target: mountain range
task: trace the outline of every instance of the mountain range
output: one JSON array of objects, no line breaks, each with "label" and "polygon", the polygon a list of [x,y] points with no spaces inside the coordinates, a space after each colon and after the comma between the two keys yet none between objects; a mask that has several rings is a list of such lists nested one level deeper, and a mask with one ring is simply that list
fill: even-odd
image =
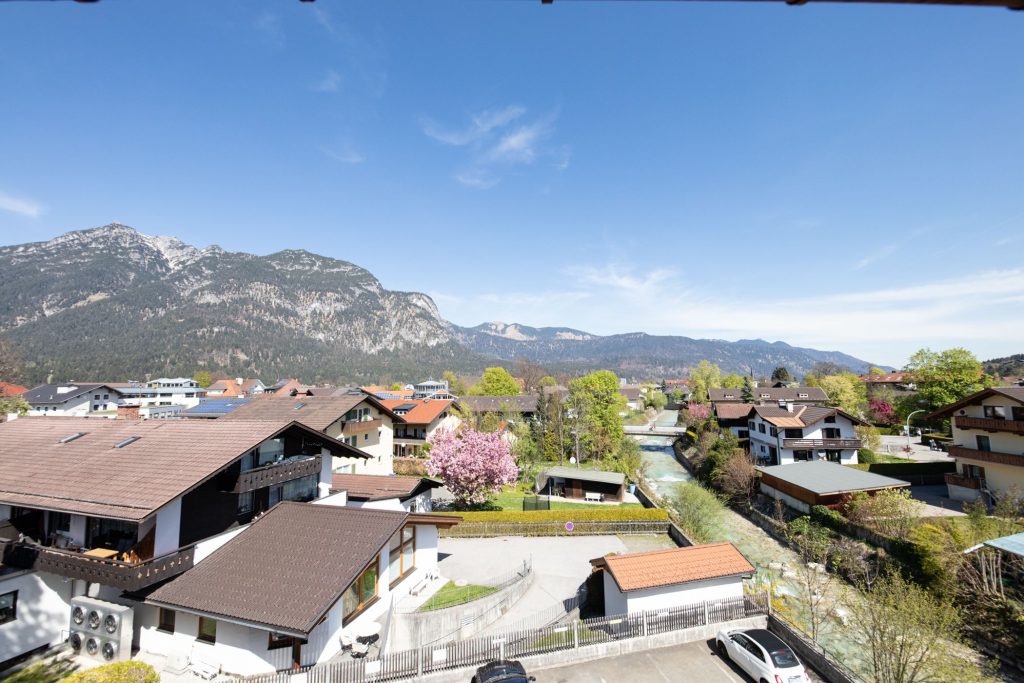
[{"label": "mountain range", "polygon": [[601,336],[568,328],[538,328],[493,322],[466,329],[443,319],[429,295],[386,290],[370,272],[351,263],[295,249],[262,256],[226,251],[216,246],[196,248],[171,237],[150,237],[117,222],[98,228],[70,232],[48,241],[0,247],[0,331],[17,345],[26,363],[24,382],[97,379],[111,381],[170,375],[190,375],[201,369],[274,379],[293,375],[309,382],[349,382],[412,381],[450,369],[467,374],[519,358],[532,358],[554,372],[574,372],[607,367],[626,377],[654,379],[679,375],[705,357],[726,370],[763,375],[780,365],[799,375],[823,360],[865,372],[868,363],[843,353],[802,348],[760,340],[722,341],[636,333]]}]

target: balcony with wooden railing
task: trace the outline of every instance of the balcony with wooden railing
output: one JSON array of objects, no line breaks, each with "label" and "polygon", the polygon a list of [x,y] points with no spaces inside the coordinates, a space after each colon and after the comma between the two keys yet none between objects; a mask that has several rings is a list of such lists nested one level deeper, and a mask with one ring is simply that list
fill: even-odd
[{"label": "balcony with wooden railing", "polygon": [[945,474],[945,484],[978,490],[984,487],[984,479],[976,477],[970,477],[965,475],[950,473]]},{"label": "balcony with wooden railing", "polygon": [[833,450],[856,449],[861,448],[862,443],[860,439],[846,439],[842,438],[822,439],[792,438],[794,439],[783,439],[783,448],[790,449],[803,449],[820,448]]},{"label": "balcony with wooden railing", "polygon": [[343,436],[356,435],[375,431],[381,427],[382,423],[382,419],[374,419],[370,420],[345,422],[342,426],[341,433]]},{"label": "balcony with wooden railing", "polygon": [[24,541],[4,541],[0,539],[2,562],[5,566],[46,572],[64,577],[102,584],[126,591],[137,591],[185,572],[194,565],[194,546],[185,547],[159,557],[131,562],[90,555],[86,552],[46,547]]},{"label": "balcony with wooden railing", "polygon": [[954,419],[955,426],[960,429],[976,429],[991,432],[1007,432],[1024,435],[1024,421],[1020,420],[1011,420],[962,416],[957,415]]},{"label": "balcony with wooden railing", "polygon": [[951,446],[949,450],[950,457],[957,459],[968,459],[976,461],[1024,467],[1024,454],[1017,454],[994,451],[986,451],[959,446]]},{"label": "balcony with wooden railing", "polygon": [[281,461],[269,464],[240,473],[233,489],[232,493],[243,493],[270,486],[277,485],[295,479],[319,473],[321,468],[321,456],[295,456]]}]

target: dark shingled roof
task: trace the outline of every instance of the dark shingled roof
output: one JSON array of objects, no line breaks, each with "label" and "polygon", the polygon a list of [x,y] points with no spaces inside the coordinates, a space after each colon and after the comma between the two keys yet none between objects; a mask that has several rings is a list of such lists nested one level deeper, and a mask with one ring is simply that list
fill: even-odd
[{"label": "dark shingled roof", "polygon": [[960,401],[942,408],[926,416],[925,419],[936,419],[952,415],[954,411],[966,406],[993,396],[1002,396],[1023,404],[1024,404],[1024,387],[991,387],[970,395]]},{"label": "dark shingled roof", "polygon": [[315,429],[322,431],[343,417],[348,411],[365,402],[398,421],[403,421],[373,397],[363,394],[332,397],[306,396],[287,397],[277,396],[266,396],[253,400],[246,405],[232,411],[219,419],[224,421],[275,420],[297,420]]},{"label": "dark shingled roof", "polygon": [[460,398],[460,404],[469,410],[476,413],[489,412],[505,412],[534,413],[537,409],[538,398],[536,394],[525,394],[523,395],[491,396],[467,396]]},{"label": "dark shingled roof", "polygon": [[[264,441],[288,430],[297,430],[340,455],[366,458],[366,454],[296,422],[274,421],[253,422],[217,420],[155,420],[135,421],[92,418],[24,417],[0,425],[0,503],[134,521],[142,520],[173,499],[198,485]],[[113,447],[133,437],[140,437],[120,448]]]},{"label": "dark shingled roof", "polygon": [[401,476],[350,474],[343,474],[335,473],[332,477],[332,489],[339,491],[343,490],[347,492],[347,499],[361,501],[372,501],[396,498],[403,500],[407,499],[429,489],[442,487],[441,483],[430,479],[417,477]]},{"label": "dark shingled roof", "polygon": [[[109,384],[95,383],[59,383],[38,386],[22,394],[22,398],[31,404],[52,404],[64,402],[92,392],[97,389],[104,389],[116,396],[121,394]],[[71,390],[61,393],[57,390],[67,387]]]},{"label": "dark shingled roof", "polygon": [[260,625],[274,631],[305,635],[310,633],[367,565],[384,547],[410,515],[403,512],[289,502],[281,502],[248,528],[193,568],[150,594],[146,601]]},{"label": "dark shingled roof", "polygon": [[752,404],[723,402],[715,405],[714,410],[716,417],[720,420],[738,420],[746,418],[754,407]]},{"label": "dark shingled roof", "polygon": [[[756,402],[760,400],[774,402],[781,400],[796,402],[815,403],[828,401],[828,395],[819,387],[796,387],[792,388],[786,387],[777,388],[773,387],[754,387],[753,392],[753,397]],[[725,402],[742,402],[742,388],[728,389],[714,388],[709,390],[709,398],[712,403]],[[767,398],[762,394],[768,394]]]},{"label": "dark shingled roof", "polygon": [[863,420],[840,409],[823,406],[811,405],[794,405],[792,413],[783,407],[771,405],[757,405],[753,407],[756,413],[764,420],[782,427],[810,426],[829,416],[838,415],[845,417],[855,424],[860,425],[865,424]]}]

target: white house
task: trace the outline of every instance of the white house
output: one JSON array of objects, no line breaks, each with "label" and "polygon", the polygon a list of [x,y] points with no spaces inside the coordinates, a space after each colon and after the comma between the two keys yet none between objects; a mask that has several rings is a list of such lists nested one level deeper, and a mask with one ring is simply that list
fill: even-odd
[{"label": "white house", "polygon": [[216,420],[99,420],[92,418],[51,419],[24,417],[0,425],[0,597],[15,592],[15,615],[0,626],[0,657],[6,659],[67,638],[71,609],[69,600],[83,595],[133,606],[138,602],[133,596],[202,562],[217,546],[258,515],[285,501],[306,501],[329,495],[332,455],[368,456],[298,422],[228,422]]},{"label": "white house", "polygon": [[332,465],[333,471],[345,473],[388,475],[393,473],[394,432],[396,423],[401,423],[402,419],[375,397],[367,394],[358,393],[335,396],[265,396],[238,407],[217,419],[230,421],[267,420],[297,420],[357,449],[370,457],[335,458]]},{"label": "white house", "polygon": [[455,401],[438,399],[408,399],[390,399],[380,401],[383,405],[394,413],[399,418],[396,422],[395,427],[393,452],[395,456],[414,456],[419,455],[430,436],[439,429],[453,430],[459,426],[461,420],[453,413],[453,407],[459,407]]},{"label": "white house", "polygon": [[395,476],[344,474],[334,473],[332,481],[332,491],[345,491],[347,496],[347,506],[377,509],[386,509],[410,512],[430,512],[432,508],[432,490],[441,487],[442,483],[426,478],[403,476]]},{"label": "white house", "polygon": [[177,378],[161,378],[146,382],[132,382],[116,384],[116,388],[122,394],[124,404],[141,407],[160,406],[182,406],[186,408],[196,407],[207,394],[207,390],[199,386],[198,382],[190,378],[179,377]]},{"label": "white house", "polygon": [[92,415],[98,415],[111,418],[116,417],[118,400],[122,397],[121,391],[109,384],[93,383],[65,383],[40,385],[22,394],[22,398],[30,404],[29,416],[63,416],[84,417]]},{"label": "white house", "polygon": [[603,573],[604,611],[607,616],[628,614],[658,609],[666,609],[708,601],[723,601],[743,597],[743,580],[752,576],[756,570],[736,547],[728,542],[601,557],[590,560],[595,572]]},{"label": "white house", "polygon": [[803,461],[824,460],[844,464],[854,464],[858,462],[857,453],[862,444],[853,428],[867,423],[841,409],[814,405],[801,405],[781,401],[778,405],[754,405],[748,419],[747,427],[750,453],[760,463],[766,465],[790,464]]},{"label": "white house", "polygon": [[973,394],[928,416],[931,419],[951,418],[954,444],[948,452],[957,462],[957,474],[946,474],[946,481],[950,498],[957,500],[975,500],[983,496],[987,504],[1014,488],[1024,492],[1024,387],[993,387]]},{"label": "white house", "polygon": [[152,592],[137,613],[140,625],[139,648],[144,651],[159,653],[185,651],[227,674],[246,676],[270,673],[324,662],[340,653],[347,642],[357,646],[361,635],[380,633],[391,602],[402,598],[436,571],[438,527],[457,524],[457,517],[419,515],[396,511],[283,502],[192,569]]}]

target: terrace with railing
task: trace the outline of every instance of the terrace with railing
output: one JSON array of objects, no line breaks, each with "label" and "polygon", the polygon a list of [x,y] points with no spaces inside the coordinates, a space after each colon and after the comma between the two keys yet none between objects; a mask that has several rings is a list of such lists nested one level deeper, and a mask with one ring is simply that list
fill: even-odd
[{"label": "terrace with railing", "polygon": [[861,439],[837,438],[816,439],[798,438],[785,438],[783,441],[783,447],[789,449],[798,449],[819,448],[843,450],[844,449],[860,449],[862,445]]},{"label": "terrace with railing", "polygon": [[994,418],[984,418],[964,416],[957,415],[954,419],[955,426],[960,429],[977,429],[992,432],[1008,432],[1016,434],[1024,434],[1024,420],[1010,420]]},{"label": "terrace with railing", "polygon": [[321,467],[321,456],[312,456],[300,455],[287,458],[243,472],[239,475],[232,492],[237,493],[243,493],[279,484],[306,476],[317,474]]}]

